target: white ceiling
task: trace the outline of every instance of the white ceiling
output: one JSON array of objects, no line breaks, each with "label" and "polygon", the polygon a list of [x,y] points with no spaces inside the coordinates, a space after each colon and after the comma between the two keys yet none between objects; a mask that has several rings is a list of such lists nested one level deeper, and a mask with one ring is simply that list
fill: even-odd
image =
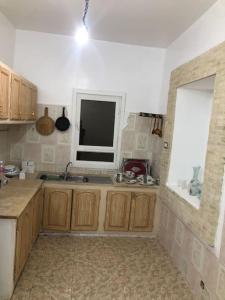
[{"label": "white ceiling", "polygon": [[[208,9],[217,0],[90,0],[90,5],[87,17],[87,23],[89,27],[91,38],[101,40],[133,44],[156,47],[166,47],[182,33]],[[0,11],[14,24],[17,29],[29,30],[59,34],[68,35],[73,35],[75,29],[80,23],[84,5],[84,0],[0,0]]]}]

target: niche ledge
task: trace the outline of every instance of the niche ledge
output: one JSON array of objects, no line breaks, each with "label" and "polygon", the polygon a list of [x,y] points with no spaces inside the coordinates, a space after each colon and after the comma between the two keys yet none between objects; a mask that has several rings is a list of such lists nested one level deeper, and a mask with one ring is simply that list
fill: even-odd
[{"label": "niche ledge", "polygon": [[187,202],[191,205],[196,209],[198,210],[200,207],[200,199],[196,196],[192,196],[189,194],[187,189],[184,189],[180,187],[175,185],[171,185],[167,184],[167,186],[171,191],[176,193],[176,194]]}]

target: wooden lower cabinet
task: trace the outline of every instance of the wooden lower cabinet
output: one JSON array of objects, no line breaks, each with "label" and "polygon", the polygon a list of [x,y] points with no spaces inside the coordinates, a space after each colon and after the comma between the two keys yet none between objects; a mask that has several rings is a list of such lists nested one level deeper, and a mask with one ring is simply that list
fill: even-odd
[{"label": "wooden lower cabinet", "polygon": [[105,226],[105,230],[108,231],[128,231],[129,227],[130,205],[131,207],[131,194],[130,192],[118,191],[114,192],[110,190],[107,194],[107,205],[106,209]]},{"label": "wooden lower cabinet", "polygon": [[132,193],[131,211],[130,215],[129,230],[132,231],[140,231],[138,232],[152,231],[153,229],[154,214],[156,197],[155,193]]},{"label": "wooden lower cabinet", "polygon": [[16,251],[15,272],[15,280],[16,282],[19,277],[21,273],[29,255],[32,245],[32,220],[33,210],[32,203],[30,203],[25,210],[21,216],[19,217],[17,226],[16,247]]},{"label": "wooden lower cabinet", "polygon": [[33,211],[32,228],[32,238],[33,242],[35,242],[41,230],[42,225],[43,209],[43,192],[41,189],[35,196],[33,200]]},{"label": "wooden lower cabinet", "polygon": [[138,232],[152,231],[153,229],[154,213],[156,196],[155,193],[146,193],[136,192],[138,193],[117,191],[113,192],[111,191],[107,193],[107,203],[105,221],[105,230],[108,231],[140,231]]},{"label": "wooden lower cabinet", "polygon": [[44,201],[44,209],[43,224],[43,228],[48,230],[65,231],[70,231],[71,214],[72,194],[72,190],[52,188],[46,188],[45,190]]},{"label": "wooden lower cabinet", "polygon": [[[41,222],[42,214],[42,203],[43,205],[42,191],[40,190],[29,203],[22,214],[17,221],[16,242],[15,261],[14,280],[16,283],[22,271],[27,260],[32,247],[33,242],[35,241],[40,231]],[[34,210],[37,209],[37,211]]]},{"label": "wooden lower cabinet", "polygon": [[97,230],[98,226],[99,205],[100,199],[100,191],[98,190],[93,190],[89,189],[87,190],[74,190],[73,197],[72,213],[71,226],[71,230],[77,230],[92,231]]}]

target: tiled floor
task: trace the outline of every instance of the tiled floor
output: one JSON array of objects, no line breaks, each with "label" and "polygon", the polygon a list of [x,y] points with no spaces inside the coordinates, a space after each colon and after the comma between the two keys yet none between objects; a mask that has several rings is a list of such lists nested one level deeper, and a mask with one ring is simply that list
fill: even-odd
[{"label": "tiled floor", "polygon": [[31,299],[50,300],[124,300],[145,300],[149,299],[154,300],[188,300],[193,298],[181,275],[173,265],[166,253],[161,247],[156,240],[151,239],[123,238],[72,237],[50,236],[41,236],[37,241],[23,273],[18,283],[12,299],[15,300]]}]

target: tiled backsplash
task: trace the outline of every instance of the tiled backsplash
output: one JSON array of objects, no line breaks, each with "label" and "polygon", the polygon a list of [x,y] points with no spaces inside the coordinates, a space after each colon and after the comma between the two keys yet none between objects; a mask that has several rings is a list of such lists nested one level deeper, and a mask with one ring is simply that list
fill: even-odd
[{"label": "tiled backsplash", "polygon": [[158,177],[159,175],[159,165],[162,146],[162,138],[159,137],[151,133],[154,125],[154,119],[146,117],[141,117],[137,114],[131,112],[128,117],[127,125],[124,129],[122,133],[122,145],[121,147],[122,157],[127,158],[148,159],[151,161],[153,176]]},{"label": "tiled backsplash", "polygon": [[[37,132],[34,124],[30,125],[10,125],[8,133],[8,141],[10,148],[10,159],[11,163],[20,164],[22,160],[31,160],[35,162],[35,167],[37,171],[55,171],[60,172],[64,170],[67,163],[70,159],[71,139],[71,129],[65,132],[61,132],[56,130],[49,136],[42,136]],[[122,133],[121,157],[131,158],[150,159],[153,166],[153,175],[158,177],[159,173],[159,162],[161,146],[161,139],[157,136],[152,135],[151,132],[152,122],[150,118],[139,117],[137,114],[131,113],[128,118],[128,122]],[[62,114],[62,106],[48,105],[49,109],[49,115],[55,120]],[[77,168],[73,168],[72,171],[79,173],[106,173],[113,174],[114,170],[101,170]],[[38,105],[38,117],[43,115],[45,105]],[[9,159],[9,157],[4,156],[4,160]]]},{"label": "tiled backsplash", "polygon": [[7,161],[8,161],[10,157],[9,153],[10,151],[10,147],[8,137],[8,133],[9,129],[8,126],[4,125],[0,125],[0,160]]}]

